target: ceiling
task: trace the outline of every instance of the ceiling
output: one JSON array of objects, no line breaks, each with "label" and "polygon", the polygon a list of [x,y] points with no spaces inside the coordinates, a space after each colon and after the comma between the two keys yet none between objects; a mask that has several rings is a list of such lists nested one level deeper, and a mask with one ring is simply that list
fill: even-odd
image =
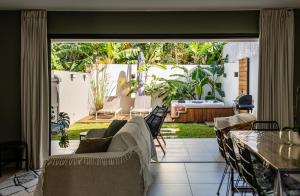
[{"label": "ceiling", "polygon": [[46,9],[50,11],[189,11],[212,10],[256,10],[262,8],[300,8],[300,0],[0,0],[0,10],[8,10],[31,9]]}]

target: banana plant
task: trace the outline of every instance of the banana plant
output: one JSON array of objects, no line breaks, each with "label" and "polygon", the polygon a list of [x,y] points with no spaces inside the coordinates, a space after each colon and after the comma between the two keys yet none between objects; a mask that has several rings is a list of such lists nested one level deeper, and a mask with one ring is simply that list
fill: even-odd
[{"label": "banana plant", "polygon": [[217,93],[218,93],[220,97],[225,97],[225,93],[222,89],[222,84],[219,80],[219,79],[224,73],[224,63],[227,62],[227,57],[224,58],[217,60],[219,61],[214,62],[209,66],[204,68],[204,70],[207,74],[209,79],[208,84],[211,88],[211,93],[210,91],[206,99],[217,99]]},{"label": "banana plant", "polygon": [[209,83],[209,79],[206,73],[202,67],[201,66],[197,66],[197,68],[193,71],[191,75],[192,75],[192,79],[194,83],[195,91],[195,93],[198,99],[201,99],[204,93],[204,86]]},{"label": "banana plant", "polygon": [[183,80],[173,79],[158,78],[159,83],[158,84],[156,89],[152,89],[153,92],[159,92],[158,96],[159,98],[163,98],[163,105],[168,106],[170,106],[172,100],[180,100],[191,99],[195,99],[194,94],[194,88],[192,83]]}]

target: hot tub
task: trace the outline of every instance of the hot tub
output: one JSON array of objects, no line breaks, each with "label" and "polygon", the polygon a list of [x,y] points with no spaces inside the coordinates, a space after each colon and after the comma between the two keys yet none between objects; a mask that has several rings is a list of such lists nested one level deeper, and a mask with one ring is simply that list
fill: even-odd
[{"label": "hot tub", "polygon": [[224,105],[224,103],[216,100],[173,100],[171,103],[171,118],[176,122],[199,122],[212,121],[216,117],[223,117],[232,116],[234,113],[233,107],[229,107]]}]

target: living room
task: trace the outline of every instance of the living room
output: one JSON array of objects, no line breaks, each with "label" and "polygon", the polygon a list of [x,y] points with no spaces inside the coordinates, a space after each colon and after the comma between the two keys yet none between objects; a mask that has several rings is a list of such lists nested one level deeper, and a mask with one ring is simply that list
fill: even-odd
[{"label": "living room", "polygon": [[[118,152],[115,159],[111,160],[109,151],[94,160],[90,154],[70,155],[83,158],[82,164],[73,159],[73,163],[61,160],[61,167],[74,163],[77,169],[61,170],[67,176],[60,176],[59,160],[49,156],[49,126],[50,122],[49,83],[50,76],[48,45],[50,39],[86,39],[113,40],[118,39],[129,40],[133,39],[156,40],[167,39],[210,40],[260,38],[260,58],[258,82],[257,121],[277,121],[280,129],[284,127],[297,127],[299,120],[298,98],[300,81],[297,76],[300,72],[299,64],[300,38],[300,5],[298,0],[280,1],[247,1],[243,2],[232,0],[226,4],[217,0],[209,3],[205,1],[172,2],[166,1],[160,5],[154,2],[129,2],[80,1],[76,3],[69,1],[58,2],[48,1],[39,2],[32,0],[21,4],[16,1],[0,2],[1,43],[0,48],[5,73],[0,78],[2,91],[1,102],[2,109],[0,121],[2,125],[0,141],[2,151],[19,152],[19,148],[28,149],[28,165],[36,179],[44,177],[45,181],[44,188],[40,179],[41,188],[37,191],[27,189],[28,194],[53,195],[50,188],[58,187],[55,195],[96,195],[102,191],[100,195],[216,195],[226,163],[203,163],[155,163],[152,159],[155,151],[151,140],[141,143],[144,137],[148,137],[147,128],[139,119],[133,118],[136,122],[128,122],[123,129],[133,131],[139,127],[147,135],[137,136],[138,147],[132,151],[137,153],[124,154],[122,147],[122,134],[111,143],[110,151]],[[0,182],[7,182],[8,178],[18,179],[19,171],[26,172],[24,163],[19,164],[23,170],[15,169],[14,160],[4,165]],[[280,154],[289,153],[293,157],[295,152],[297,158],[290,158],[292,164],[297,170],[299,159],[297,148],[298,144],[292,142],[287,151],[284,146],[280,148]],[[229,172],[225,173],[225,179],[219,195],[227,195],[231,191],[226,190],[231,179],[227,179]],[[14,193],[3,192],[8,187],[3,185],[0,189],[2,195],[25,194],[17,191],[18,183],[14,183]],[[250,192],[260,192],[249,181]],[[112,188],[113,179],[120,176],[120,180]],[[89,183],[74,179],[80,175]],[[43,166],[48,165],[45,173],[39,171]],[[111,189],[99,190],[110,183]],[[125,187],[139,187],[133,192]],[[94,178],[90,176],[95,172],[100,175]],[[143,169],[142,176],[139,176],[139,169]],[[112,165],[121,167],[111,170]],[[132,184],[121,182],[122,181],[132,181]],[[132,172],[122,172],[127,168]],[[281,192],[276,192],[277,195],[285,195]],[[214,147],[218,149],[217,139]],[[141,158],[141,154],[145,158],[144,163]],[[184,142],[176,145],[184,146]],[[127,165],[119,165],[127,161]],[[90,167],[93,160],[95,165]],[[242,127],[238,129],[252,129]],[[241,136],[233,134],[235,138]],[[149,184],[152,177],[153,183]],[[284,33],[279,29],[285,29]],[[136,176],[131,178],[131,174]]]}]

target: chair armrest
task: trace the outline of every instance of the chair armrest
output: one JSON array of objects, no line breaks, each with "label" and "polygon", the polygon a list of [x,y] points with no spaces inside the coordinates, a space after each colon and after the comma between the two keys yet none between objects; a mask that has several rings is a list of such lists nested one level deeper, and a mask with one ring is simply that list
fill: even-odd
[{"label": "chair armrest", "polygon": [[92,129],[87,132],[86,137],[87,139],[94,138],[103,138],[106,130],[106,128],[101,128],[103,129]]},{"label": "chair armrest", "polygon": [[[46,196],[53,195],[105,195],[126,196],[141,196],[144,192],[144,188],[143,175],[140,173],[141,169],[139,158],[136,153],[126,152],[105,152],[103,153],[73,154],[74,155],[60,155],[54,156],[45,162],[45,168],[41,175],[44,180],[40,180],[40,182],[36,189],[45,194],[34,194],[37,195],[44,195]],[[65,183],[68,182],[66,186],[72,188],[66,188]],[[113,187],[122,187],[117,189]]]}]

